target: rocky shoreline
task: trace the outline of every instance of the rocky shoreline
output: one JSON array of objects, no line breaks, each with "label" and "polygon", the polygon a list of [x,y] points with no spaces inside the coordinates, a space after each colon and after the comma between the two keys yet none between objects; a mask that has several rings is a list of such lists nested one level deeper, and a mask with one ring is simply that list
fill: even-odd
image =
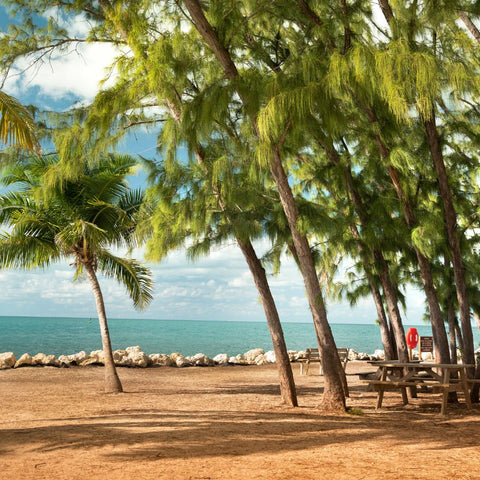
[{"label": "rocky shoreline", "polygon": [[[219,354],[212,358],[200,353],[193,356],[184,356],[179,353],[164,354],[160,353],[147,355],[138,345],[121,350],[117,350],[113,353],[116,366],[137,368],[160,367],[186,367],[199,366],[206,367],[224,365],[259,365],[275,363],[275,355],[273,351],[267,351],[257,348],[235,356],[230,356],[224,353]],[[63,367],[104,365],[104,359],[103,350],[96,350],[88,354],[84,351],[69,355],[61,355],[57,358],[56,356],[39,353],[34,356],[25,353],[17,359],[13,352],[0,353],[0,369],[43,366]],[[377,350],[374,354],[358,353],[351,349],[348,356],[349,360],[377,360],[385,358],[383,350]],[[305,358],[305,351],[289,351],[290,362],[295,362]]]}]

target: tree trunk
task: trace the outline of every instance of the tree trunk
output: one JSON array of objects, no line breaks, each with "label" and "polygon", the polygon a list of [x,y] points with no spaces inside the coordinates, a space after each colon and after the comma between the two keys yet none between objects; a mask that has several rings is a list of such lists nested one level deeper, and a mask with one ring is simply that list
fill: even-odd
[{"label": "tree trunk", "polygon": [[[432,332],[439,359],[441,363],[450,363],[450,358],[448,340],[443,317],[437,297],[430,265],[429,260],[414,246],[415,251],[420,270],[420,274],[428,304],[430,315],[432,328]],[[417,223],[410,200],[406,195],[400,183],[399,175],[396,169],[387,163],[387,169],[396,192],[402,206],[406,223],[411,230],[415,227]],[[381,156],[385,162],[389,162],[390,151],[379,134],[375,132],[374,137],[378,146]],[[364,106],[364,110],[369,119],[372,123],[377,123],[378,119],[375,112],[372,108]]]},{"label": "tree trunk", "polygon": [[[306,286],[308,298],[319,343],[319,349],[323,367],[325,384],[322,406],[330,410],[345,410],[345,397],[347,390],[345,373],[341,364],[331,330],[327,320],[325,308],[321,291],[312,256],[307,239],[298,232],[296,222],[298,218],[298,210],[286,176],[283,168],[279,152],[276,147],[272,153],[274,158],[270,170],[279,191],[281,201],[287,217],[300,262],[301,272]],[[238,76],[238,71],[230,56],[229,52],[221,43],[215,31],[209,23],[204,14],[198,0],[183,0],[185,5],[191,16],[195,26],[215,55],[221,65],[227,79],[232,80]],[[236,89],[244,105],[248,110],[248,104],[241,92]],[[258,135],[258,129],[254,119],[251,119],[254,128]],[[292,212],[297,214],[292,216]]]},{"label": "tree trunk", "polygon": [[[384,258],[383,253],[379,250],[373,247],[372,251],[374,259],[377,264],[379,277],[384,292],[385,298],[397,348],[397,356],[390,352],[389,354],[403,362],[408,361],[408,348],[406,343],[405,334],[397,300],[395,289],[391,280],[389,268],[387,263]],[[363,228],[368,228],[368,220],[363,200],[354,185],[353,178],[350,168],[345,168],[346,185],[361,224]],[[340,164],[339,154],[330,147],[326,153],[336,164]],[[393,347],[389,341],[389,349]]]},{"label": "tree trunk", "polygon": [[450,355],[451,359],[451,363],[457,363],[457,348],[455,330],[456,320],[455,315],[455,311],[454,306],[450,299],[448,300],[447,318],[449,330]]},{"label": "tree trunk", "polygon": [[[472,403],[478,403],[479,401],[480,387],[478,383],[475,383],[472,389],[471,394],[471,399]],[[477,355],[475,355],[476,368],[475,371],[475,377],[476,379],[480,379],[480,362],[478,362]],[[477,326],[480,331],[480,317],[475,313],[474,312],[474,317],[476,321]],[[460,330],[458,327],[457,337],[463,340],[461,334]],[[462,348],[460,345],[460,340],[459,343],[460,348]]]},{"label": "tree trunk", "polygon": [[337,353],[336,345],[328,321],[322,293],[319,283],[313,258],[307,238],[298,231],[297,224],[299,212],[278,152],[276,149],[271,167],[271,172],[278,189],[281,202],[291,231],[296,253],[306,289],[308,301],[311,311],[319,345],[320,354],[325,381],[325,387],[322,405],[329,410],[345,409],[345,395],[347,395],[345,374]]},{"label": "tree trunk", "polygon": [[[281,325],[277,310],[263,269],[250,242],[243,244],[245,248],[241,247],[248,264],[258,290],[266,315],[280,377],[280,386],[282,399],[287,404],[293,406],[298,406],[295,384]],[[179,108],[169,99],[165,99],[166,103],[173,117],[177,123],[181,123],[181,113]],[[199,143],[194,149],[197,160],[202,166],[205,162],[205,153]],[[117,25],[123,38],[131,47],[133,52],[138,52],[134,45],[132,45],[125,29],[117,23]],[[225,209],[219,191],[213,187],[214,193],[217,197],[223,212]],[[111,11],[111,7],[106,1],[101,1],[100,4],[106,13]],[[139,52],[141,60],[145,60],[145,53]],[[231,73],[230,71],[229,76],[237,73],[234,67]]]},{"label": "tree trunk", "polygon": [[383,13],[384,16],[387,21],[387,23],[391,23],[390,22],[393,17],[393,13],[389,4],[388,0],[379,0],[379,4]]},{"label": "tree trunk", "polygon": [[[298,406],[295,383],[282,328],[278,313],[268,282],[264,269],[260,262],[250,241],[242,241],[236,237],[239,246],[246,261],[252,275],[264,309],[273,344],[280,381],[281,396],[285,404],[295,407]],[[214,183],[212,189],[222,211],[226,212],[226,207],[220,191]],[[195,153],[198,163],[203,166],[205,165],[205,153],[200,144],[195,147]],[[179,122],[180,115],[172,104],[170,107],[174,116]],[[227,214],[226,218],[228,223],[233,224]]]},{"label": "tree trunk", "polygon": [[461,11],[458,12],[459,18],[460,18],[478,43],[480,43],[480,32],[476,26],[468,16],[465,12]]},{"label": "tree trunk", "polygon": [[105,310],[103,297],[94,268],[89,262],[83,265],[90,281],[90,282],[95,298],[101,334],[105,365],[105,393],[119,393],[123,391],[122,386],[115,367],[112,349]]},{"label": "tree trunk", "polygon": [[[422,280],[431,318],[432,332],[439,357],[441,363],[450,363],[450,357],[446,331],[443,317],[437,297],[430,265],[429,260],[414,246],[415,251],[420,270],[420,275]],[[398,196],[403,206],[405,219],[408,227],[412,229],[416,226],[416,221],[413,214],[413,210],[400,185],[397,171],[392,167],[387,167]]]},{"label": "tree trunk", "polygon": [[455,330],[456,340],[459,348],[461,352],[463,352],[464,346],[462,333],[459,324],[458,326],[458,322],[455,322]]},{"label": "tree trunk", "polygon": [[250,242],[243,242],[238,239],[236,240],[245,258],[255,282],[265,313],[272,340],[280,381],[281,395],[284,403],[294,407],[298,406],[295,383],[282,328],[276,307],[267,279],[264,268],[259,260],[253,247]]},{"label": "tree trunk", "polygon": [[393,344],[388,322],[385,311],[381,294],[374,281],[373,275],[371,271],[367,256],[364,250],[365,248],[360,240],[360,234],[355,224],[351,223],[350,228],[353,236],[358,239],[358,249],[364,266],[364,270],[368,281],[376,309],[381,334],[382,344],[384,348],[385,356],[385,360],[393,360],[398,358],[395,348]]},{"label": "tree trunk", "polygon": [[[462,328],[464,343],[464,362],[468,364],[475,364],[474,354],[473,335],[471,326],[470,311],[464,267],[459,238],[457,232],[457,217],[453,202],[452,194],[449,183],[446,169],[436,127],[435,116],[433,112],[431,118],[424,121],[424,124],[431,155],[437,175],[439,191],[443,202],[448,240],[453,268],[455,282],[460,314],[460,321]],[[470,371],[470,375],[473,376],[473,371]]]},{"label": "tree trunk", "polygon": [[[463,12],[459,12],[460,17],[472,34],[479,45],[480,43],[480,32],[476,26],[467,15]],[[471,401],[477,403],[478,403],[479,399],[479,384],[474,384],[471,394]],[[480,378],[480,363],[476,363],[475,376],[476,379]],[[477,314],[474,313],[474,317],[478,328],[480,331],[480,319]],[[461,349],[463,347],[460,344],[460,339],[462,339],[462,335],[458,328],[457,337],[459,340],[459,345]],[[474,353],[474,357],[475,363],[477,360]]]},{"label": "tree trunk", "polygon": [[[417,248],[415,249],[420,269],[421,277],[428,303],[431,319],[432,331],[437,352],[441,363],[450,363],[450,355],[447,336],[443,319],[437,297],[431,272],[430,264],[427,258],[423,256]],[[409,201],[406,197],[398,181],[398,174],[394,168],[390,166],[388,169],[399,198],[402,201],[406,220],[409,228],[413,228],[416,223],[412,208]],[[382,11],[390,26],[393,19],[393,14],[388,0],[379,0]],[[376,133],[375,138],[382,156],[387,161],[390,152],[383,142],[380,136]],[[365,108],[366,112],[372,122],[378,121],[375,112],[370,108]]]},{"label": "tree trunk", "polygon": [[394,285],[390,277],[388,265],[382,253],[378,250],[374,249],[374,257],[377,264],[379,273],[384,291],[384,294],[396,343],[399,362],[408,362],[409,358],[408,353],[408,348],[406,341],[405,333],[398,306],[398,302]]},{"label": "tree trunk", "polygon": [[398,352],[396,352],[396,342],[393,342],[390,327],[388,322],[383,304],[381,293],[374,283],[371,272],[367,272],[367,276],[376,308],[381,335],[382,343],[384,350],[386,360],[393,360],[398,359]]},{"label": "tree trunk", "polygon": [[450,261],[446,253],[444,256],[444,263],[446,282],[448,281],[445,301],[447,322],[449,331],[448,330],[449,339],[451,363],[457,363],[457,353],[456,330],[457,322],[454,303],[453,299],[454,295],[454,290],[452,286],[453,279],[450,273],[452,271]]}]

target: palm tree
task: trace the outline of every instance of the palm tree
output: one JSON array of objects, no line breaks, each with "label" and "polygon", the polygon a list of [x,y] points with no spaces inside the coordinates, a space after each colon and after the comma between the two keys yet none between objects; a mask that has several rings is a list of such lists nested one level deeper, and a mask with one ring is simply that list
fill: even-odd
[{"label": "palm tree", "polygon": [[39,150],[39,145],[34,133],[34,123],[32,118],[26,108],[13,97],[0,90],[0,142],[7,144],[7,143],[31,150]]},{"label": "palm tree", "polygon": [[126,178],[134,164],[130,157],[111,155],[104,157],[92,168],[86,162],[82,171],[75,180],[60,182],[46,189],[42,181],[48,171],[61,165],[56,158],[37,157],[8,168],[0,181],[9,189],[0,198],[0,223],[8,227],[8,231],[0,236],[0,268],[24,268],[44,267],[61,259],[72,258],[76,278],[84,271],[90,282],[95,298],[100,326],[105,366],[105,393],[117,393],[123,390],[115,368],[103,297],[96,272],[101,271],[105,276],[116,279],[124,285],[136,308],[144,308],[152,299],[152,282],[150,270],[133,259],[119,257],[111,253],[108,248],[136,247],[136,239],[134,235],[137,213],[142,203],[143,192],[129,190]]}]

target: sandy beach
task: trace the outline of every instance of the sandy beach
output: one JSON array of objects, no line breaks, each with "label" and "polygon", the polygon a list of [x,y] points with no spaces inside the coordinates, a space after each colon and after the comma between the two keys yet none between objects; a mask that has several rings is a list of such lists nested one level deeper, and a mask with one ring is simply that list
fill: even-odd
[{"label": "sandy beach", "polygon": [[459,405],[450,406],[447,417],[440,416],[440,395],[423,394],[403,408],[399,393],[387,393],[383,408],[375,413],[375,393],[367,391],[355,373],[372,369],[366,362],[350,362],[347,366],[347,376],[351,392],[348,404],[356,414],[322,415],[317,408],[321,397],[322,377],[314,370],[310,376],[300,376],[298,364],[293,364],[300,406],[294,409],[280,405],[276,365],[180,368],[118,369],[126,393],[115,395],[102,394],[103,371],[101,367],[52,368],[46,367],[12,369],[0,371],[1,430],[0,457],[1,477],[7,479],[83,479],[87,478],[130,479],[313,479],[407,479],[479,479],[478,456],[480,449],[480,406],[468,412],[462,399]]}]

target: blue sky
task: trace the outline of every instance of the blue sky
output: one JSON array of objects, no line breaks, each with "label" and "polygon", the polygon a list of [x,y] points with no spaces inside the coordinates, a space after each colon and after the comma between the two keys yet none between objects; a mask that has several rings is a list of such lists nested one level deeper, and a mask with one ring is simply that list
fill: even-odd
[{"label": "blue sky", "polygon": [[[155,300],[145,312],[136,312],[121,286],[110,280],[100,279],[106,302],[107,316],[121,318],[139,318],[264,321],[264,314],[250,274],[240,251],[233,241],[212,252],[210,256],[194,263],[188,262],[183,251],[173,252],[162,264],[150,264],[155,280]],[[109,45],[80,45],[75,52],[55,58],[40,68],[23,72],[26,62],[20,62],[5,83],[4,90],[25,103],[32,103],[44,110],[66,108],[75,101],[89,101],[94,97],[106,68],[116,54]],[[68,316],[91,317],[96,315],[94,300],[88,283],[83,280],[72,282],[73,271],[66,262],[44,271],[0,271],[0,284],[2,289],[0,315]],[[286,258],[279,276],[269,278],[282,321],[307,322],[311,320],[302,279],[293,263]],[[345,323],[371,323],[377,318],[372,300],[368,297],[353,308],[344,303],[327,303],[330,322]],[[151,157],[155,155],[155,135],[140,135],[137,140],[131,139],[120,147],[130,153]],[[406,323],[420,323],[423,312],[423,295],[411,289],[408,295],[408,314],[405,318]],[[68,24],[70,29],[81,34],[87,26],[80,17]],[[4,26],[10,21],[4,11],[0,8],[0,25]],[[256,244],[259,254],[269,248],[263,241]],[[143,183],[140,175],[134,183]],[[136,258],[143,257],[140,251],[135,253]]]}]

